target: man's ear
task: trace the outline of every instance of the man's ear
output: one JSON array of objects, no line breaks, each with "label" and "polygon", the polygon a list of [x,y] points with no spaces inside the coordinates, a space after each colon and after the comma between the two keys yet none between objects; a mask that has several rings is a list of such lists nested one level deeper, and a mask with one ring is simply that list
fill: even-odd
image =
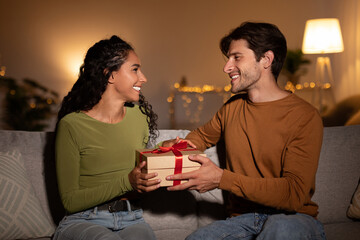
[{"label": "man's ear", "polygon": [[274,58],[274,54],[273,51],[269,50],[268,51],[264,53],[264,55],[261,59],[261,63],[262,63],[265,69],[270,68]]}]

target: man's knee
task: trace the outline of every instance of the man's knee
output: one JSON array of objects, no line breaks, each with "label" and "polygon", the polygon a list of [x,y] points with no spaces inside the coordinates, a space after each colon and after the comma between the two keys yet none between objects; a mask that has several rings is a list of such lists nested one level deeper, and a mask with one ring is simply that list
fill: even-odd
[{"label": "man's knee", "polygon": [[209,240],[216,239],[220,239],[224,238],[221,236],[224,234],[222,230],[225,230],[226,228],[223,224],[227,221],[223,220],[225,221],[220,220],[222,221],[216,221],[208,225],[202,227],[198,229],[187,237],[186,236],[186,240],[200,240],[205,239]]},{"label": "man's knee", "polygon": [[289,234],[296,234],[296,232],[301,231],[296,220],[295,221],[283,214],[279,214],[275,215],[269,216],[267,220],[266,220],[261,232],[265,233],[268,235],[279,236],[277,237],[284,235],[284,237],[289,237]]},{"label": "man's knee", "polygon": [[319,239],[323,239],[324,235],[323,230],[320,224],[314,219],[310,216],[298,214],[287,215],[283,214],[270,215],[264,224],[264,225],[259,235],[258,239]]}]

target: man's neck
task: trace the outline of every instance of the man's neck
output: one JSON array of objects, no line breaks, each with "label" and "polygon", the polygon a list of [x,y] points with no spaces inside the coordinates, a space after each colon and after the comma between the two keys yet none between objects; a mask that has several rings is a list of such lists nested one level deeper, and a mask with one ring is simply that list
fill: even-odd
[{"label": "man's neck", "polygon": [[273,79],[272,81],[268,81],[264,83],[260,84],[255,87],[248,90],[248,94],[249,98],[250,101],[255,103],[266,102],[275,101],[284,98],[290,94],[290,93],[286,91],[281,89]]}]

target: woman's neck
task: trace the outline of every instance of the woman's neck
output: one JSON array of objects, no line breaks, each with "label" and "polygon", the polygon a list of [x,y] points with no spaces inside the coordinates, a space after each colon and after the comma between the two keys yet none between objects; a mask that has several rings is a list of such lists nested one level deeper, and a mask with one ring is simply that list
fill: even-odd
[{"label": "woman's neck", "polygon": [[126,108],[124,105],[125,103],[121,101],[105,101],[107,100],[102,98],[93,108],[85,112],[84,113],[93,118],[99,121],[107,123],[118,123],[122,121],[126,113]]}]

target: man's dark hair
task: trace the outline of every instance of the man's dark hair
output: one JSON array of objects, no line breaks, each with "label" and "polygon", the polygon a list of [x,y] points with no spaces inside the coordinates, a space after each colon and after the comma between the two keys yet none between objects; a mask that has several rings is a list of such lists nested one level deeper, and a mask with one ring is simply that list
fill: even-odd
[{"label": "man's dark hair", "polygon": [[281,70],[286,57],[287,49],[286,39],[277,26],[267,23],[245,22],[240,25],[240,26],[233,30],[227,35],[221,39],[220,48],[223,54],[227,56],[231,42],[235,40],[243,39],[247,41],[249,47],[255,54],[257,62],[262,58],[267,51],[271,50],[274,54],[274,59],[271,66],[271,71],[277,81],[277,79]]}]

